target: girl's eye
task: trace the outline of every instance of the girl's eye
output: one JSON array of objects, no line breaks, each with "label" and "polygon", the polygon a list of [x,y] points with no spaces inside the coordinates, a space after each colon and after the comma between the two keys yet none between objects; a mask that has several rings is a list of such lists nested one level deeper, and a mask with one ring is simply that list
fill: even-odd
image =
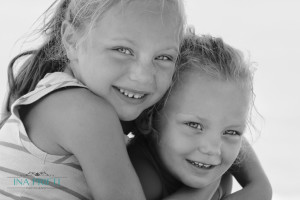
[{"label": "girl's eye", "polygon": [[240,132],[233,130],[227,130],[223,133],[225,134],[233,136],[239,136],[242,134]]},{"label": "girl's eye", "polygon": [[162,56],[158,56],[157,59],[157,60],[168,61],[173,61],[173,57],[172,56],[160,55]]},{"label": "girl's eye", "polygon": [[201,131],[203,131],[203,128],[201,124],[194,122],[189,122],[185,123],[186,125],[192,128],[197,129]]},{"label": "girl's eye", "polygon": [[116,49],[116,50],[121,53],[124,54],[128,55],[132,55],[132,53],[129,49],[121,47],[119,48]]}]

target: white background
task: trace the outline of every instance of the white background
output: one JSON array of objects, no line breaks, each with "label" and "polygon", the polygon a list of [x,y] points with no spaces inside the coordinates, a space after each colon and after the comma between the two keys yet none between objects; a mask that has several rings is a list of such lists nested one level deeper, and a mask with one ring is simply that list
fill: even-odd
[{"label": "white background", "polygon": [[[264,125],[259,137],[255,141],[253,145],[273,186],[274,194],[273,200],[300,200],[300,155],[300,116],[300,9],[300,2],[296,0],[212,0],[186,0],[188,23],[194,25],[198,34],[205,34],[209,33],[215,36],[221,36],[228,43],[241,50],[255,62],[257,70],[255,80],[256,106],[264,118]],[[6,71],[8,63],[13,56],[20,52],[20,48],[23,44],[23,40],[30,32],[32,24],[53,1],[49,0],[0,0],[0,96],[0,100],[4,98],[6,82]]]}]

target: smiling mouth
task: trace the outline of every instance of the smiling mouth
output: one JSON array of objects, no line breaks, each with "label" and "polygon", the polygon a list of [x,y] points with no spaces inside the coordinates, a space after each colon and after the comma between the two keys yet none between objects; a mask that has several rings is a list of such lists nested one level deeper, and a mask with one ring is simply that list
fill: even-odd
[{"label": "smiling mouth", "polygon": [[114,87],[116,89],[122,94],[127,97],[133,99],[141,99],[143,98],[148,94],[144,93],[140,93],[127,90],[122,88]]},{"label": "smiling mouth", "polygon": [[205,169],[210,169],[214,167],[214,165],[211,165],[199,162],[186,159],[189,163],[198,168]]}]

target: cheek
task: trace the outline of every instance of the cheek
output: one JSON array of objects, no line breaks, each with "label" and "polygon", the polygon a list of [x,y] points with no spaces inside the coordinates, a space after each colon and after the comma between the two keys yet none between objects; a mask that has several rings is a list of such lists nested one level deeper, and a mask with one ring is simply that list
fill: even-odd
[{"label": "cheek", "polygon": [[130,68],[133,64],[133,60],[125,57],[122,55],[118,55],[120,56],[115,55],[107,54],[105,58],[109,64],[110,63],[112,65],[122,67],[120,66],[124,66],[121,68],[127,67],[125,68]]},{"label": "cheek", "polygon": [[160,141],[161,145],[163,145],[166,151],[167,151],[175,156],[184,156],[190,154],[193,150],[193,141],[189,138],[187,137],[175,128],[168,130],[168,132],[163,132],[166,133],[162,136]]},{"label": "cheek", "polygon": [[182,159],[186,153],[186,151],[182,148],[182,144],[178,143],[179,142],[172,140],[167,141],[169,142],[162,141],[160,144],[160,149],[159,149],[162,161],[163,161],[168,168],[172,168],[180,163],[181,163]]},{"label": "cheek", "polygon": [[169,87],[171,84],[172,78],[174,71],[173,69],[168,68],[166,69],[161,69],[156,72],[156,78],[155,76],[157,86],[158,88],[165,92]]},{"label": "cheek", "polygon": [[239,144],[231,145],[225,145],[225,148],[224,146],[222,152],[223,158],[222,158],[224,162],[225,163],[227,164],[225,165],[231,166],[237,157],[239,153],[241,145],[240,142]]}]

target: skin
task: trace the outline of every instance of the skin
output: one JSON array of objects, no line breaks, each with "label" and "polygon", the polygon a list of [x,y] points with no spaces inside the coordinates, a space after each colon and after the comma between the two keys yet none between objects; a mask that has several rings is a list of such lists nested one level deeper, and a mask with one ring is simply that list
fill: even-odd
[{"label": "skin", "polygon": [[[238,86],[237,82],[216,80],[204,76],[200,76],[199,73],[189,73],[183,76],[183,82],[171,95],[158,121],[159,139],[157,150],[163,163],[175,178],[187,186],[194,188],[203,188],[216,181],[230,168],[239,153],[242,141],[242,135],[245,128],[249,104],[249,90]],[[198,162],[212,166],[211,168],[207,169],[196,167],[190,161]]]},{"label": "skin", "polygon": [[[75,88],[67,88],[56,91],[35,103],[21,109],[21,117],[31,140],[36,146],[47,153],[59,155],[74,154],[80,163],[88,185],[94,199],[131,200],[141,200],[145,199],[140,183],[127,154],[120,119],[125,121],[134,119],[145,109],[158,101],[168,88],[174,71],[175,61],[178,53],[179,41],[178,35],[179,31],[179,25],[173,17],[179,15],[171,6],[167,7],[161,12],[159,1],[150,1],[146,4],[142,1],[132,1],[127,5],[116,4],[109,10],[105,12],[104,17],[96,22],[85,39],[82,41],[82,33],[76,31],[67,21],[62,24],[62,41],[65,47],[70,63],[66,72],[73,75],[86,85],[90,90]],[[138,100],[130,98],[119,92],[118,87],[127,90],[135,95],[144,95],[144,98]]]},{"label": "skin", "polygon": [[[177,87],[173,89],[164,108],[154,119],[154,125],[157,131],[159,144],[156,147],[161,159],[160,160],[179,182],[184,183],[176,192],[169,196],[164,198],[166,200],[183,200],[187,199],[192,200],[206,199],[219,200],[219,194],[215,192],[218,187],[221,187],[225,195],[223,199],[229,200],[242,199],[246,200],[261,199],[268,200],[272,199],[272,191],[270,183],[254,151],[245,139],[244,142],[245,148],[240,149],[242,136],[238,135],[243,132],[248,109],[249,92],[246,88],[242,89],[235,82],[213,80],[195,73],[190,73],[184,75]],[[145,156],[137,145],[131,145],[128,150],[132,162],[136,170],[143,187],[147,199],[161,199],[163,186],[159,175],[151,162]],[[233,174],[243,188],[243,189],[231,194],[232,177],[229,173],[224,174],[230,167],[237,155],[239,151],[247,156],[240,164],[239,170],[235,170]],[[205,158],[209,162],[222,161],[219,165],[209,170],[193,169],[195,168],[186,162],[186,158],[193,160]],[[201,132],[195,124],[198,123],[205,127]],[[201,121],[194,115],[202,117]],[[206,122],[210,122],[209,127]]]},{"label": "skin", "polygon": [[[92,92],[108,101],[113,106],[121,120],[127,121],[135,119],[144,109],[152,105],[160,99],[170,85],[175,66],[175,62],[178,54],[179,42],[179,24],[174,20],[174,16],[178,16],[173,7],[167,6],[163,13],[160,12],[161,5],[155,1],[146,4],[142,1],[134,1],[127,5],[118,4],[106,12],[103,17],[91,30],[86,40],[78,44],[74,45],[74,42],[78,40],[80,36],[73,32],[72,28],[69,24],[65,24],[65,43],[69,50],[69,57],[71,57],[71,62],[70,67],[75,77],[85,84]],[[121,93],[120,89],[126,90],[139,98],[142,94],[144,96],[138,100],[128,97]],[[73,50],[74,46],[78,47]]]}]

